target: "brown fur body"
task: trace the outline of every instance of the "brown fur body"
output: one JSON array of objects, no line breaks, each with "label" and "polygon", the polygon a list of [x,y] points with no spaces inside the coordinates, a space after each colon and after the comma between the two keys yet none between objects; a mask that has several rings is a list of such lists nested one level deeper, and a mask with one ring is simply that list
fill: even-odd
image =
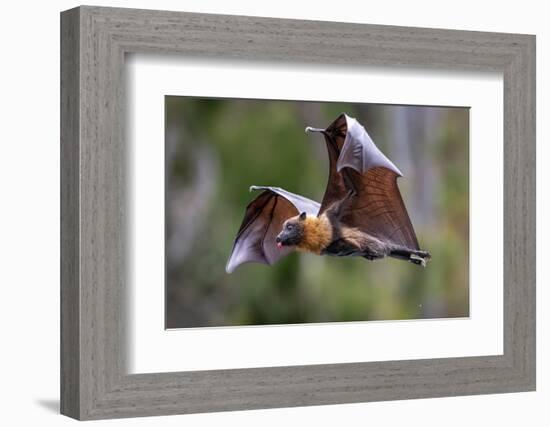
[{"label": "brown fur body", "polygon": [[385,256],[388,252],[387,247],[382,241],[361,231],[356,228],[346,226],[341,224],[334,218],[329,217],[325,212],[320,216],[297,216],[287,220],[283,228],[287,230],[282,236],[284,240],[293,245],[300,251],[310,252],[319,255],[333,255],[338,256],[361,255],[359,256],[372,255],[373,259]]},{"label": "brown fur body", "polygon": [[319,255],[344,256],[361,256],[370,260],[380,259],[389,256],[425,265],[425,259],[429,259],[429,253],[422,251],[412,250],[387,243],[356,228],[347,226],[341,223],[335,210],[330,209],[319,216],[309,216],[304,213],[288,219],[283,225],[283,229],[277,238],[283,245],[294,246],[301,251],[309,252]]}]

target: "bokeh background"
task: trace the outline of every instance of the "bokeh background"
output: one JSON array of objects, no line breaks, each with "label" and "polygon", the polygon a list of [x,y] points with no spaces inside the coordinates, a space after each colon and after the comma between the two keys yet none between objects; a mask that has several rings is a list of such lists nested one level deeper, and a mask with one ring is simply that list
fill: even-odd
[{"label": "bokeh background", "polygon": [[[462,317],[469,316],[469,108],[227,99],[209,99],[167,96],[165,100],[166,129],[166,328],[324,322]],[[322,199],[327,179],[328,161],[322,134],[304,134],[305,126],[326,127],[342,112],[356,118],[363,124],[379,148],[394,162],[404,175],[398,182],[421,247],[431,252],[432,260],[425,269],[393,258],[370,262],[361,258],[332,258],[300,253],[292,254],[273,266],[246,263],[230,275],[225,272],[225,265],[247,204],[257,195],[248,191],[250,185],[274,185],[318,201]]]}]

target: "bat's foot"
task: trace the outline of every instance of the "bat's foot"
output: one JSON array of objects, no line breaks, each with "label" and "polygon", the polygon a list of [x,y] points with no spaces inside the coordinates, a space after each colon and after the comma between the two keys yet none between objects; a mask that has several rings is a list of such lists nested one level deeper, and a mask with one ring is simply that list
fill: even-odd
[{"label": "bat's foot", "polygon": [[410,261],[413,263],[420,265],[422,265],[422,267],[426,267],[426,263],[427,263],[425,259],[415,254],[411,254],[410,257]]},{"label": "bat's foot", "polygon": [[426,266],[427,262],[431,257],[430,253],[426,251],[416,250],[409,249],[404,247],[397,247],[390,251],[389,256],[399,259],[408,261],[414,264],[423,266],[424,267]]},{"label": "bat's foot", "polygon": [[431,256],[428,252],[422,251],[417,251],[415,252],[410,254],[409,261],[415,264],[420,265],[423,267],[426,267],[427,262],[430,258],[431,260]]}]

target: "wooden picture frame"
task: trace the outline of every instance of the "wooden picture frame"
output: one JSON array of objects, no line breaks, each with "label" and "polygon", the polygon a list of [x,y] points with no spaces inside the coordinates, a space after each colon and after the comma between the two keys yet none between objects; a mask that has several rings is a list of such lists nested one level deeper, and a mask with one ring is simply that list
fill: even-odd
[{"label": "wooden picture frame", "polygon": [[[79,419],[95,419],[313,405],[535,390],[535,36],[508,34],[232,16],[82,6],[61,13],[61,413]],[[126,189],[124,60],[127,53],[171,54],[210,57],[292,61],[300,63],[418,67],[453,70],[485,70],[503,72],[504,89],[504,260],[503,355],[470,357],[147,374],[126,374],[125,284],[126,280]]]}]

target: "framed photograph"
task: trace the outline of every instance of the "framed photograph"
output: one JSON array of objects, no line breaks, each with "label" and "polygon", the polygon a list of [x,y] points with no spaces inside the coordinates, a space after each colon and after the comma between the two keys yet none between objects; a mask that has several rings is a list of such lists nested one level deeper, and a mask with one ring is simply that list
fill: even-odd
[{"label": "framed photograph", "polygon": [[80,420],[328,404],[535,390],[535,36],[111,8],[84,6],[61,13],[61,413]]}]

